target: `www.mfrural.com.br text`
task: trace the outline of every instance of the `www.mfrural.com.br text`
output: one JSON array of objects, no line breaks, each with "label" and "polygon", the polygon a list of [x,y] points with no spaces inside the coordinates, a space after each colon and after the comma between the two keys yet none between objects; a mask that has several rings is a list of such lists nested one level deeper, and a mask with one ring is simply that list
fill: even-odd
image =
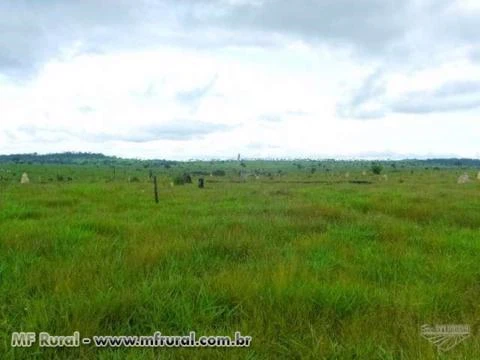
[{"label": "www.mfrural.com.br text", "polygon": [[250,336],[243,336],[239,331],[235,332],[233,337],[213,335],[211,336],[197,336],[196,332],[192,331],[187,335],[179,336],[173,336],[163,335],[158,331],[152,335],[140,336],[134,336],[122,335],[120,336],[102,335],[87,337],[82,337],[77,330],[71,335],[52,335],[47,332],[13,332],[11,339],[11,347],[31,347],[38,344],[39,347],[78,347],[82,346],[109,347],[192,347],[249,347],[253,338]]}]

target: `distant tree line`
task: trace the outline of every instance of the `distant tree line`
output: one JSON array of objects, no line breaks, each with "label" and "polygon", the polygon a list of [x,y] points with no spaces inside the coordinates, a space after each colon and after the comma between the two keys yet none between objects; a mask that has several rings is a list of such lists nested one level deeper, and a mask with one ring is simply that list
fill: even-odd
[{"label": "distant tree line", "polygon": [[[41,154],[34,153],[28,154],[22,154],[0,155],[0,163],[21,164],[55,164],[90,165],[139,165],[145,168],[156,167],[162,167],[166,169],[187,163],[192,164],[229,164],[232,166],[238,166],[238,162],[225,160],[199,161],[194,161],[182,162],[160,159],[147,160],[131,159],[126,159],[113,156],[107,156],[100,153],[78,152],[65,152],[63,153]],[[336,168],[343,167],[362,167],[366,166],[370,167],[371,163],[366,160],[344,160],[324,159],[320,160],[306,159],[285,160],[279,159],[270,161],[258,159],[256,160],[242,160],[240,164],[241,168],[246,168],[248,163],[257,165],[261,163],[275,163],[279,165],[283,165],[292,164],[298,171],[304,168],[313,173],[312,166],[316,164],[320,167]],[[442,159],[427,159],[423,160],[411,159],[395,161],[389,160],[376,161],[375,164],[379,166],[396,168],[403,167],[480,167],[480,159],[456,158],[446,158]],[[216,169],[213,175],[220,176],[224,176],[223,169]],[[212,170],[205,171],[205,175],[210,173]]]},{"label": "distant tree line", "polygon": [[125,159],[113,156],[107,156],[100,153],[78,152],[65,152],[63,153],[41,154],[34,153],[30,154],[22,154],[0,155],[0,163],[21,164],[60,164],[93,165],[132,165],[142,163],[146,169],[151,166],[162,166],[167,168],[178,163],[176,161],[162,160],[149,160]]}]

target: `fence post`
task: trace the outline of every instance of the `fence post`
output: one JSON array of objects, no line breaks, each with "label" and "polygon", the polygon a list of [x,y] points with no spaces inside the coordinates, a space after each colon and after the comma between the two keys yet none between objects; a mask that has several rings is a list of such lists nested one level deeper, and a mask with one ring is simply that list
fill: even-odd
[{"label": "fence post", "polygon": [[159,202],[158,193],[157,180],[157,176],[154,176],[153,178],[154,186],[154,190],[155,202],[157,203]]}]

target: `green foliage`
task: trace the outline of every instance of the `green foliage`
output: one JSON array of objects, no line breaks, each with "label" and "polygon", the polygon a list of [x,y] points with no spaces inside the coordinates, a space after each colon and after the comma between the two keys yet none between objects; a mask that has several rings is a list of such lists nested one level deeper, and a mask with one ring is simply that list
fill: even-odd
[{"label": "green foliage", "polygon": [[[307,169],[318,162],[301,161],[305,168],[299,172],[290,161],[258,161],[248,164],[258,174],[270,174],[274,180],[249,178],[241,183],[235,175],[238,161],[178,163],[169,171],[164,166],[152,165],[159,182],[160,204],[154,204],[151,182],[127,183],[128,176],[148,176],[148,172],[134,164],[117,166],[117,181],[103,182],[111,173],[111,167],[102,165],[53,165],[1,164],[0,175],[11,180],[0,182],[0,335],[1,359],[47,358],[52,359],[173,359],[180,358],[223,359],[438,359],[439,353],[418,334],[421,323],[478,323],[478,254],[480,250],[480,213],[479,182],[458,186],[458,169],[442,167],[438,170],[423,170],[425,164],[397,163],[397,171],[389,171],[389,182],[373,176],[363,178],[361,173],[370,163],[325,161],[325,167],[310,178]],[[148,335],[157,330],[167,335],[183,335],[194,329],[198,334],[231,335],[237,330],[253,337],[252,348],[206,349],[99,348],[84,346],[68,349],[11,348],[9,334],[23,329],[66,336],[76,330],[85,336],[104,334]],[[224,169],[227,175],[213,180],[203,192],[195,186],[169,187],[173,174]],[[473,336],[444,356],[461,359],[479,359],[480,340]],[[69,174],[75,181],[62,183],[33,181],[29,186],[21,186],[14,174],[28,173],[30,179],[55,179],[56,174]],[[474,175],[479,171],[471,168],[465,171]]]},{"label": "green foliage", "polygon": [[173,179],[173,183],[176,185],[183,185],[185,184],[185,180],[184,177],[179,175],[180,176],[175,176]]},{"label": "green foliage", "polygon": [[215,176],[225,176],[226,174],[225,170],[218,169],[213,171],[212,170],[212,175]]},{"label": "green foliage", "polygon": [[183,180],[185,184],[191,184],[192,182],[192,178],[190,174],[184,173],[183,176]]},{"label": "green foliage", "polygon": [[371,168],[372,173],[377,175],[381,174],[382,170],[383,170],[383,166],[379,163],[372,163]]}]

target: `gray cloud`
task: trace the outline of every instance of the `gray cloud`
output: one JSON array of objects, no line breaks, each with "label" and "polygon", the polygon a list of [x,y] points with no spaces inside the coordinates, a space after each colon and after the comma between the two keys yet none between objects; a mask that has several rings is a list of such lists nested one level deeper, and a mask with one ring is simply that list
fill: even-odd
[{"label": "gray cloud", "polygon": [[[430,93],[411,93],[397,99],[387,99],[385,95],[385,73],[395,68],[404,71],[426,68],[445,61],[445,55],[453,49],[470,48],[468,55],[472,62],[480,64],[480,44],[478,40],[478,24],[480,20],[480,10],[464,10],[454,0],[321,0],[262,0],[240,1],[218,0],[88,0],[78,1],[56,0],[44,1],[19,0],[0,2],[0,73],[18,81],[28,79],[48,60],[77,54],[113,52],[126,49],[151,48],[167,44],[197,48],[232,46],[252,46],[269,47],[282,45],[286,39],[301,40],[315,45],[324,44],[334,47],[345,47],[376,61],[383,70],[372,73],[360,88],[337,107],[338,116],[361,119],[382,118],[388,113],[424,113],[463,110],[478,107],[479,99],[475,94],[478,84],[466,82],[448,84]],[[200,100],[209,94],[215,84],[216,77],[203,86],[179,92],[175,97],[178,101],[195,109]],[[188,138],[189,134],[165,129],[157,133],[153,131],[138,134],[132,139],[151,139],[149,133]],[[141,96],[148,98],[157,95],[153,81]],[[264,121],[280,121],[284,115],[267,114],[260,118]],[[80,106],[79,111],[86,113],[94,109]]]},{"label": "gray cloud", "polygon": [[480,81],[452,81],[443,84],[439,87],[430,91],[421,91],[409,92],[399,97],[388,99],[386,96],[386,91],[384,75],[380,72],[376,72],[368,77],[361,87],[352,95],[350,102],[338,105],[338,112],[340,116],[345,117],[361,119],[367,119],[382,118],[389,113],[410,114],[420,114],[450,112],[480,108]]},{"label": "gray cloud", "polygon": [[391,111],[395,113],[413,113],[420,114],[446,112],[452,112],[462,110],[468,110],[478,108],[480,107],[480,93],[466,94],[469,96],[465,96],[454,94],[452,96],[438,95],[434,92],[417,92],[415,93],[410,93],[391,104]]},{"label": "gray cloud", "polygon": [[480,82],[476,81],[457,81],[453,82],[450,82],[443,85],[437,89],[433,91],[433,97],[446,97],[454,95],[460,95],[476,93],[480,93]]},{"label": "gray cloud", "polygon": [[296,118],[306,116],[310,113],[299,110],[289,110],[282,113],[265,113],[260,115],[257,119],[260,121],[270,123],[280,122],[283,121],[287,118]]},{"label": "gray cloud", "polygon": [[227,125],[210,123],[206,122],[187,120],[177,120],[177,121],[169,123],[136,128],[134,131],[126,135],[118,135],[100,134],[95,138],[99,140],[113,140],[135,142],[146,142],[158,140],[189,140],[203,137],[212,133],[226,131],[230,130],[232,127]]},{"label": "gray cloud", "polygon": [[85,46],[90,46],[94,49],[96,44],[107,42],[118,31],[117,35],[121,38],[126,29],[136,21],[134,10],[127,0],[114,1],[110,0],[103,0],[67,1],[55,0],[47,1],[20,0],[16,1],[0,1],[0,72],[18,78],[30,75],[34,71],[44,62],[61,55],[62,51],[67,50],[76,42],[84,43],[83,48],[77,51],[85,51]]},{"label": "gray cloud", "polygon": [[150,80],[148,83],[144,88],[130,91],[129,95],[135,98],[142,100],[147,100],[152,99],[159,100],[160,90],[160,88],[164,86],[165,82],[165,78],[161,78],[163,79]]},{"label": "gray cloud", "polygon": [[23,139],[32,140],[43,143],[55,143],[71,139],[78,137],[78,134],[70,130],[61,128],[53,128],[45,126],[28,125],[23,125],[12,131],[10,131],[10,137],[15,140],[19,140]]},{"label": "gray cloud", "polygon": [[395,38],[401,35],[404,29],[404,19],[409,1],[373,0],[354,1],[350,0],[298,0],[294,2],[287,0],[280,0],[276,1],[265,1],[259,6],[246,4],[232,8],[222,20],[225,25],[236,26],[243,29],[253,29],[293,36],[311,41],[351,45],[357,45],[362,48],[369,49],[383,49]]},{"label": "gray cloud", "polygon": [[195,88],[177,93],[176,98],[179,101],[185,104],[190,104],[194,105],[201,99],[205,97],[211,91],[215,84],[219,76],[215,75],[206,85]]},{"label": "gray cloud", "polygon": [[375,54],[391,61],[396,57],[405,57],[419,49],[431,53],[431,49],[423,49],[421,39],[426,39],[430,45],[439,44],[439,51],[445,51],[445,45],[454,46],[459,43],[478,44],[477,27],[480,17],[478,12],[459,11],[450,0],[403,1],[389,0],[276,0],[239,1],[215,0],[85,0],[81,1],[53,0],[47,1],[18,0],[0,2],[0,72],[16,78],[28,76],[49,59],[64,56],[65,51],[76,53],[101,53],[133,48],[151,48],[164,44],[193,47],[240,46],[259,46],[266,47],[281,44],[283,37],[356,49],[361,53]]},{"label": "gray cloud", "polygon": [[377,70],[368,76],[359,89],[356,90],[347,102],[341,103],[337,106],[337,112],[339,116],[348,118],[367,119],[380,118],[385,115],[385,110],[381,103],[381,100],[386,91],[386,82],[384,76],[384,72],[381,70]]},{"label": "gray cloud", "polygon": [[421,114],[439,112],[451,112],[459,110],[467,110],[480,107],[480,81],[452,81],[444,84],[438,88],[431,91],[423,92],[411,92],[399,99],[394,100],[390,105],[391,111],[398,113],[417,113]]},{"label": "gray cloud", "polygon": [[81,139],[84,141],[97,142],[118,141],[135,142],[140,143],[161,140],[188,140],[200,138],[213,133],[218,132],[227,131],[233,128],[232,126],[192,120],[178,120],[172,122],[161,124],[153,124],[132,129],[127,133],[103,132],[75,131],[65,128],[53,128],[45,126],[20,126],[14,131],[4,132],[9,138],[18,140],[22,138],[33,139],[38,142],[43,142],[47,143],[64,141],[70,139]]},{"label": "gray cloud", "polygon": [[[61,58],[66,54],[105,53],[128,49],[147,49],[165,45],[198,47],[219,46],[237,43],[228,31],[212,31],[212,26],[203,25],[200,29],[192,20],[209,17],[230,7],[226,2],[219,0],[185,0],[181,1],[167,0],[85,0],[79,1],[57,0],[42,1],[30,0],[0,1],[0,73],[18,80],[28,79],[32,75],[46,62],[52,59]],[[238,44],[246,43],[249,36],[245,35],[238,36]],[[258,39],[259,43],[268,44],[270,39]]]},{"label": "gray cloud", "polygon": [[475,63],[480,63],[480,47],[479,47],[471,50],[469,54],[470,60]]}]

